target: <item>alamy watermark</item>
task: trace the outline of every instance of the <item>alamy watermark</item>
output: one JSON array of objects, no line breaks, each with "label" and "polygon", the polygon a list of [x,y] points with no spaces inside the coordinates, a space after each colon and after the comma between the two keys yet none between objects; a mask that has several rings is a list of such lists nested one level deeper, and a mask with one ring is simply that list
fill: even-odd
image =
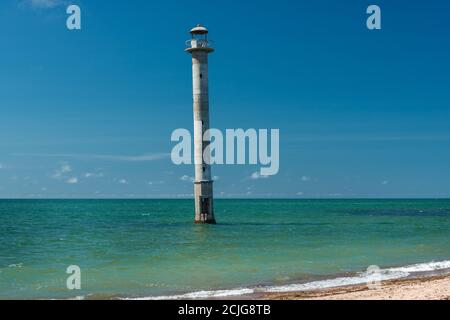
[{"label": "alamy watermark", "polygon": [[[269,138],[269,129],[226,129],[224,134],[218,129],[209,129],[205,131],[202,137],[202,143],[207,143],[202,153],[195,152],[196,156],[192,157],[192,139],[190,131],[186,129],[180,128],[173,131],[171,137],[171,141],[178,142],[173,148],[171,154],[172,162],[177,165],[186,164],[201,164],[205,163],[209,165],[216,164],[222,165],[223,164],[231,165],[235,164],[242,165],[242,164],[261,165],[260,172],[262,176],[276,175],[279,170],[280,161],[279,156],[279,129],[271,129]],[[194,127],[197,132],[194,132],[194,136],[201,136],[201,121],[196,121]]]},{"label": "alamy watermark", "polygon": [[75,265],[71,265],[67,267],[66,272],[66,273],[71,275],[67,278],[66,283],[67,289],[72,290],[80,290],[81,288],[81,270],[79,266]]},{"label": "alamy watermark", "polygon": [[379,6],[375,5],[371,5],[367,7],[366,13],[371,15],[367,18],[366,25],[369,30],[380,30],[381,28],[381,10]]},{"label": "alamy watermark", "polygon": [[66,12],[69,16],[66,21],[66,25],[67,29],[72,30],[81,30],[81,10],[79,6],[77,5],[71,5],[67,7]]},{"label": "alamy watermark", "polygon": [[[66,25],[67,29],[72,30],[81,30],[81,8],[77,5],[72,4],[67,7],[66,12],[69,15],[66,21]],[[381,8],[377,5],[369,5],[366,10],[366,14],[370,14],[366,21],[366,25],[369,30],[381,30]]]},{"label": "alamy watermark", "polygon": [[381,288],[381,270],[379,266],[376,265],[372,265],[367,268],[366,273],[368,277],[367,285],[368,289],[372,290]]}]

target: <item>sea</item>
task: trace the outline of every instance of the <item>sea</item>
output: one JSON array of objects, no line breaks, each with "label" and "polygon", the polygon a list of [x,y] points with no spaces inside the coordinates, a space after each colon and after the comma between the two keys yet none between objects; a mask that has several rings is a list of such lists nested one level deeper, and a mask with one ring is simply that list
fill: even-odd
[{"label": "sea", "polygon": [[[395,279],[428,273],[450,273],[450,199],[345,199],[339,200],[299,199],[273,200],[215,199],[216,225],[197,225],[193,223],[193,199],[168,200],[0,200],[0,299],[202,299],[250,297],[254,295],[271,292],[303,291],[369,282],[375,274],[380,279]],[[70,287],[74,275],[81,289]],[[70,266],[76,266],[80,272],[70,273]]]}]

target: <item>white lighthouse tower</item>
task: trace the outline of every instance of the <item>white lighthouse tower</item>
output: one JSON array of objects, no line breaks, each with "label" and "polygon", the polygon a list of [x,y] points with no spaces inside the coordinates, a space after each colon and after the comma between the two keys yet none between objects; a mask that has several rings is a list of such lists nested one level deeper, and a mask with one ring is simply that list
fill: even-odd
[{"label": "white lighthouse tower", "polygon": [[205,163],[203,156],[203,152],[210,142],[203,140],[204,132],[209,129],[209,108],[208,85],[208,54],[214,51],[208,40],[208,30],[199,24],[190,31],[192,38],[186,42],[189,47],[185,50],[192,55],[193,94],[194,132],[194,149],[195,171],[194,191],[195,203],[195,223],[216,224],[214,215],[213,202],[213,182],[211,176],[211,169],[209,164]]}]

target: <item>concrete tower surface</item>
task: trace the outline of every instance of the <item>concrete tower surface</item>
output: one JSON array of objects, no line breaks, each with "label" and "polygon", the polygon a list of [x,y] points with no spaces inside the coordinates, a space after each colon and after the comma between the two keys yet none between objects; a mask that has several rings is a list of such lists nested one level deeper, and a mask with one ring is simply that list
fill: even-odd
[{"label": "concrete tower surface", "polygon": [[208,30],[200,25],[198,25],[190,31],[192,38],[186,42],[188,47],[185,51],[192,55],[193,96],[194,130],[194,152],[195,174],[194,188],[195,206],[195,223],[215,224],[213,204],[213,184],[210,165],[205,162],[203,157],[203,153],[209,142],[203,140],[203,135],[209,128],[209,108],[208,85],[208,54],[214,51],[208,40]]}]

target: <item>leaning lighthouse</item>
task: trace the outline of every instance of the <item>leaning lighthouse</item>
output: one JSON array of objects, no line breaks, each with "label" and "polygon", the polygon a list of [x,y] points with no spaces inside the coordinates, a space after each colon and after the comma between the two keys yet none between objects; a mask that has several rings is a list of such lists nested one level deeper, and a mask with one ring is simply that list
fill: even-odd
[{"label": "leaning lighthouse", "polygon": [[203,139],[204,134],[209,128],[209,108],[208,85],[208,54],[214,51],[208,41],[208,30],[199,24],[190,31],[191,35],[191,39],[187,41],[188,48],[185,50],[192,55],[193,96],[194,132],[194,153],[195,175],[194,187],[195,207],[195,223],[216,224],[214,215],[213,204],[213,182],[211,176],[211,170],[208,159],[208,155],[203,156],[205,148],[208,146],[209,142]]}]

